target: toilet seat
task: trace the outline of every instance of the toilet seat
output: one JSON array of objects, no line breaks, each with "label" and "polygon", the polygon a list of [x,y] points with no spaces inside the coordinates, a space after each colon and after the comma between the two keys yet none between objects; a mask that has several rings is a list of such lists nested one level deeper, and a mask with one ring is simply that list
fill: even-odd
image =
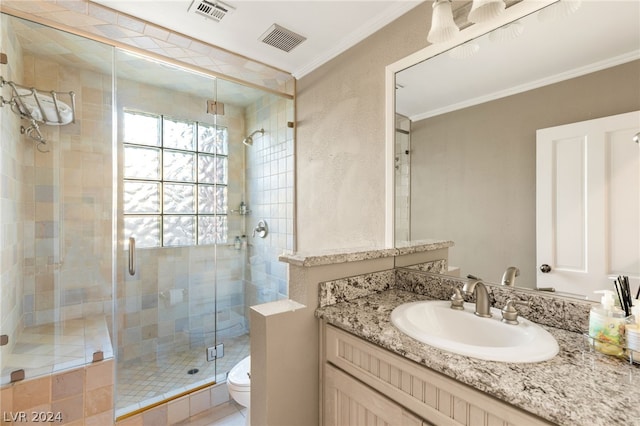
[{"label": "toilet seat", "polygon": [[[247,356],[232,368],[227,375],[227,385],[230,396],[239,404],[248,408],[250,404],[250,367],[251,365],[250,356]],[[246,421],[246,425],[250,425],[250,415],[247,413]]]},{"label": "toilet seat", "polygon": [[250,356],[247,356],[232,368],[228,374],[227,379],[227,383],[229,387],[235,389],[233,390],[248,392],[250,391],[250,369],[251,363]]}]

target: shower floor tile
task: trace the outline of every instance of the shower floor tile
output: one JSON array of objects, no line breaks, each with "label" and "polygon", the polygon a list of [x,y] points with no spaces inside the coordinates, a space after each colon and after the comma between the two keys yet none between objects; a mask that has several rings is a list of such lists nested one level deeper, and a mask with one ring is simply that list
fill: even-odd
[{"label": "shower floor tile", "polygon": [[[200,347],[177,352],[156,361],[141,361],[130,363],[118,362],[116,376],[116,416],[120,416],[195,388],[215,381],[220,382],[224,381],[229,370],[238,362],[249,354],[249,335],[245,334],[237,337],[224,339],[224,356],[215,362],[207,362],[205,347]],[[188,374],[193,368],[199,370],[194,374]]]}]

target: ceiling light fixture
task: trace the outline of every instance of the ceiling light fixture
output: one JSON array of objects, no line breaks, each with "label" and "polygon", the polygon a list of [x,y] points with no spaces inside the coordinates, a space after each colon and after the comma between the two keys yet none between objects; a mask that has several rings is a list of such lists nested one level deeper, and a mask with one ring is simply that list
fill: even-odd
[{"label": "ceiling light fixture", "polygon": [[478,23],[486,22],[497,17],[504,12],[506,6],[504,0],[473,0],[472,6],[468,16],[469,22]]},{"label": "ceiling light fixture", "polygon": [[431,43],[441,43],[452,39],[460,31],[453,19],[451,0],[435,0],[432,6],[433,10],[432,15],[432,22],[430,30],[427,36],[427,40]]},{"label": "ceiling light fixture", "polygon": [[[426,39],[431,43],[440,43],[448,41],[454,38],[460,30],[455,21],[452,8],[452,0],[434,0],[432,6],[433,10],[431,27]],[[467,19],[472,23],[479,23],[488,21],[497,17],[507,8],[504,0],[473,0]]]}]

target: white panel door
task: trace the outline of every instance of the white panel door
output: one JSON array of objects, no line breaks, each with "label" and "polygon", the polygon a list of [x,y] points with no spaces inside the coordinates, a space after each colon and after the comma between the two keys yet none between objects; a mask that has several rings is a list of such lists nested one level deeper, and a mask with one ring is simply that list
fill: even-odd
[{"label": "white panel door", "polygon": [[[544,129],[537,130],[537,197],[536,210],[538,287],[554,287],[557,291],[582,295],[593,300],[600,300],[592,291],[600,289],[614,289],[612,280],[619,275],[629,276],[634,297],[640,282],[640,144],[633,142],[633,136],[640,131],[640,110],[629,113]],[[542,265],[548,265],[551,271],[542,273]]]}]

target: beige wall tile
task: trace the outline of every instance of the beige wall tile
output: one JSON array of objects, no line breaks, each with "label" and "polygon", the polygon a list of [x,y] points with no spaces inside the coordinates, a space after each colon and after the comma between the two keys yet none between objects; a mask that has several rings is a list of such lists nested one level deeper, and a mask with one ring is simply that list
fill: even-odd
[{"label": "beige wall tile", "polygon": [[109,360],[100,362],[91,365],[86,368],[86,381],[85,386],[88,391],[114,384],[114,364],[113,360]]},{"label": "beige wall tile", "polygon": [[220,405],[229,401],[230,397],[227,385],[225,381],[224,383],[210,387],[211,397],[211,406],[214,407]]},{"label": "beige wall tile", "polygon": [[193,416],[209,409],[211,405],[210,404],[211,399],[210,396],[210,392],[209,388],[204,390],[190,395],[190,416]]},{"label": "beige wall tile", "polygon": [[[66,422],[62,423],[66,426],[83,426],[85,425],[84,418],[83,420],[82,418],[75,421],[68,423]],[[34,424],[37,425],[41,423],[39,423]],[[106,424],[102,426],[107,426],[107,424]]]},{"label": "beige wall tile", "polygon": [[113,405],[113,385],[112,385],[92,390],[86,392],[85,412],[85,416],[92,416],[112,409]]},{"label": "beige wall tile", "polygon": [[52,389],[51,393],[52,397],[52,401],[62,400],[73,396],[83,394],[84,378],[85,370],[82,368],[65,373],[56,375],[52,377]]},{"label": "beige wall tile", "polygon": [[27,411],[34,407],[46,404],[50,404],[51,400],[51,376],[46,376],[46,377],[17,383],[13,388],[13,411]]},{"label": "beige wall tile", "polygon": [[190,416],[190,404],[189,397],[187,396],[170,402],[168,405],[168,421],[170,425],[177,423],[186,419]]},{"label": "beige wall tile", "polygon": [[0,411],[4,412],[7,411],[12,411],[13,403],[13,387],[14,386],[10,385],[5,387],[0,390]]},{"label": "beige wall tile", "polygon": [[139,414],[134,416],[121,420],[123,421],[119,421],[115,424],[118,426],[144,426],[143,419],[143,414]]},{"label": "beige wall tile", "polygon": [[142,414],[143,422],[144,425],[164,426],[168,424],[167,411],[167,406],[166,404],[150,410]]},{"label": "beige wall tile", "polygon": [[60,412],[62,416],[63,422],[65,424],[77,421],[83,419],[84,412],[83,414],[84,399],[82,394],[73,397],[53,402],[52,405],[52,412],[56,413]]},{"label": "beige wall tile", "polygon": [[114,424],[114,414],[113,410],[111,410],[92,416],[86,417],[84,422],[85,426],[105,426]]}]

